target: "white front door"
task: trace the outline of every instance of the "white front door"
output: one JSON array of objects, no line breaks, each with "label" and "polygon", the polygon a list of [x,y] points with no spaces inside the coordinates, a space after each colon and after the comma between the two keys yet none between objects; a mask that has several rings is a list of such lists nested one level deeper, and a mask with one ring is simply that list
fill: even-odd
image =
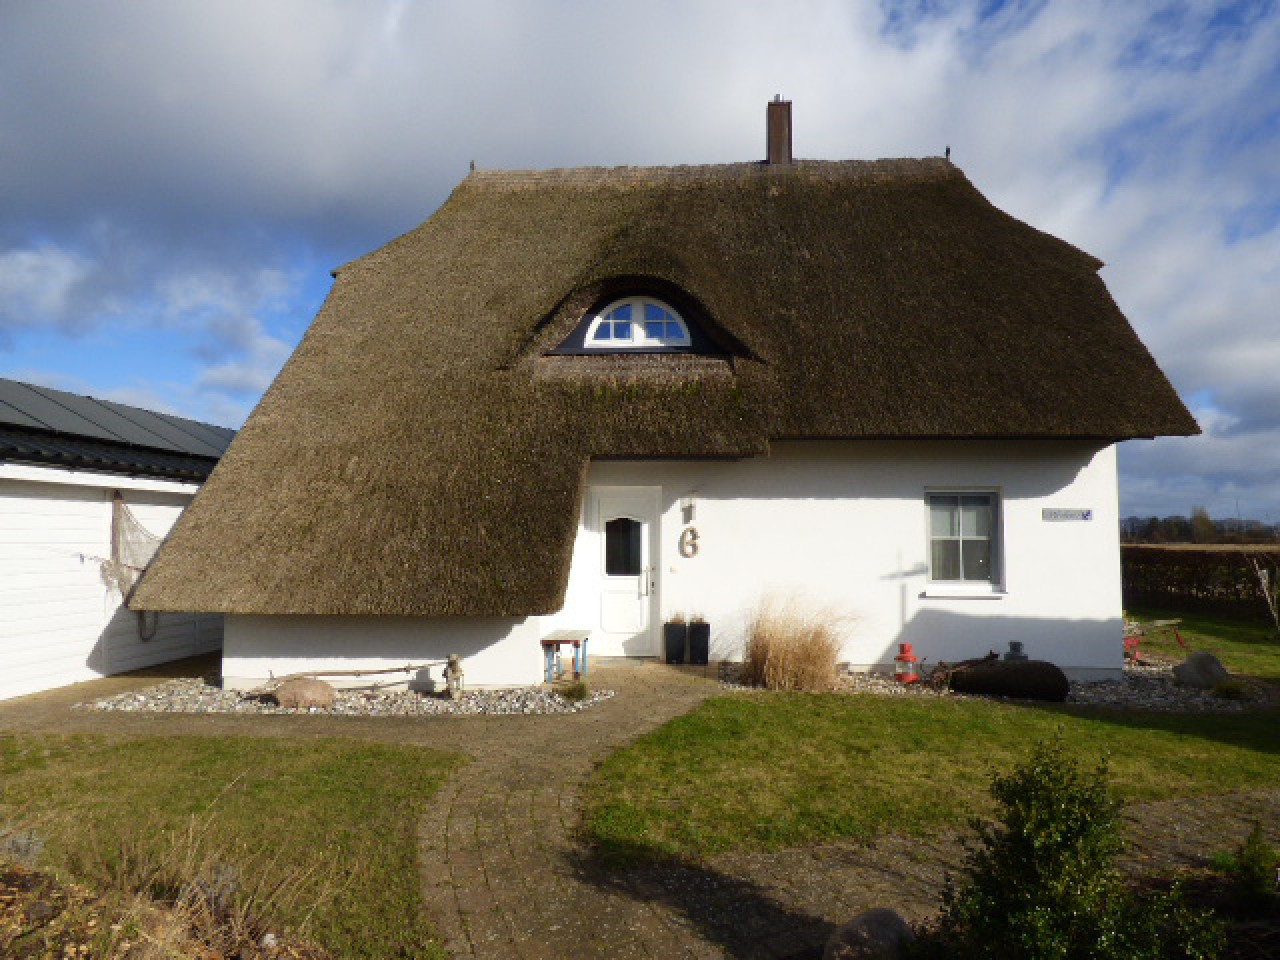
[{"label": "white front door", "polygon": [[658,652],[653,626],[656,588],[655,544],[659,513],[659,489],[651,487],[600,487],[593,491],[595,528],[599,539],[598,565],[600,589],[599,639],[602,653],[620,653],[627,656],[652,656]]}]

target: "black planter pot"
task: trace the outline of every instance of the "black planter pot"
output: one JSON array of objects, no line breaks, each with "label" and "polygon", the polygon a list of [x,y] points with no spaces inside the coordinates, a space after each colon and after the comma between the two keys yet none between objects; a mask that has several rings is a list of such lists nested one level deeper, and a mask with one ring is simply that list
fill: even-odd
[{"label": "black planter pot", "polygon": [[663,626],[664,650],[665,662],[671,664],[681,664],[685,663],[687,637],[689,628],[689,624],[683,623],[666,622]]},{"label": "black planter pot", "polygon": [[689,649],[689,662],[694,665],[704,665],[708,664],[709,654],[710,624],[705,622],[695,622],[688,625]]}]

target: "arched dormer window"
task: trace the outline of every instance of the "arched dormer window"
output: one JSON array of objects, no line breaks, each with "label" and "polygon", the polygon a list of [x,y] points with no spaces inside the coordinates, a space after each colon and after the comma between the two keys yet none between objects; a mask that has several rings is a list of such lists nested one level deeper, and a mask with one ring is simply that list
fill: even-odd
[{"label": "arched dormer window", "polygon": [[673,308],[658,300],[646,297],[629,297],[609,303],[596,314],[587,330],[583,345],[588,350],[614,350],[632,348],[688,347],[691,343],[690,332],[685,322]]}]

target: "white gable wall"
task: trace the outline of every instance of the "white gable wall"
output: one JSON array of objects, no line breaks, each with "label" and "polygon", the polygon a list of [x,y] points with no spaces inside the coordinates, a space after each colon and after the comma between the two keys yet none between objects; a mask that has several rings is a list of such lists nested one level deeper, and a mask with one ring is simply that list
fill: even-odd
[{"label": "white gable wall", "polygon": [[117,477],[31,466],[0,465],[0,700],[215,650],[221,645],[221,616],[182,614],[149,615],[141,630],[137,615],[123,608],[119,592],[102,580],[100,560],[110,556],[112,499],[118,489],[142,526],[158,536],[166,535],[196,489],[195,485],[137,478]]},{"label": "white gable wall", "polygon": [[[929,663],[1007,651],[1010,639],[1022,641],[1029,656],[1052,660],[1075,675],[1113,673],[1123,667],[1115,450],[1073,442],[866,441],[842,443],[775,442],[771,456],[741,461],[609,461],[593,463],[587,477],[590,491],[637,485],[660,488],[662,516],[657,536],[655,607],[661,620],[677,612],[703,614],[712,625],[712,657],[740,658],[746,622],[764,596],[831,611],[845,638],[843,659],[860,668],[889,668],[900,641],[910,641]],[[929,582],[927,491],[992,491],[1000,495],[1000,583],[997,590],[959,589]],[[598,622],[601,534],[587,522],[580,531],[565,609],[546,628]],[[699,553],[687,559],[677,549],[684,524],[681,500],[693,496]],[[1048,522],[1043,509],[1091,509],[1089,521]],[[619,655],[626,651],[595,642],[594,654]],[[651,652],[659,654],[660,623]]]}]

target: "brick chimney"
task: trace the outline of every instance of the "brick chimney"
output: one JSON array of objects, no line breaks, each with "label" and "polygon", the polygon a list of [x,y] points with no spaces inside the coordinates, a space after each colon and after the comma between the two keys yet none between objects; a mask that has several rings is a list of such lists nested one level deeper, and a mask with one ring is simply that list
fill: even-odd
[{"label": "brick chimney", "polygon": [[767,103],[767,164],[789,164],[793,162],[792,145],[791,101],[785,101],[777,94],[772,102]]}]

